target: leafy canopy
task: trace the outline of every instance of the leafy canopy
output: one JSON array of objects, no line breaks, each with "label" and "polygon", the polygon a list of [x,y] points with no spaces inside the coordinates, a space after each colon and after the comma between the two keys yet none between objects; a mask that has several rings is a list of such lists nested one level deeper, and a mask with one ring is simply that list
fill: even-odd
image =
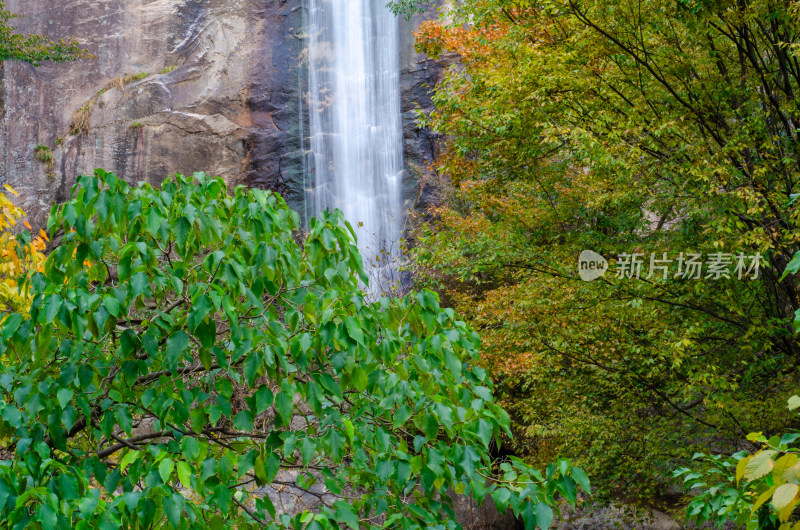
[{"label": "leafy canopy", "polygon": [[[14,457],[0,464],[0,518],[14,528],[205,528],[457,527],[448,491],[492,499],[502,511],[508,507],[521,516],[529,528],[550,526],[556,493],[575,503],[578,486],[589,491],[587,476],[564,461],[549,466],[544,476],[516,460],[494,464],[489,451],[495,437],[509,428],[509,417],[495,402],[487,374],[476,365],[479,337],[430,291],[366,305],[357,282],[366,280],[352,229],[336,212],[313,220],[302,244],[298,244],[298,216],[274,193],[238,188],[229,196],[223,181],[199,175],[166,179],[159,190],[145,184],[134,187],[99,169],[94,177],[80,177],[69,202],[52,210],[47,230],[64,235],[61,243],[48,257],[43,272],[33,275],[30,319],[12,313],[2,322],[0,354],[14,361],[0,367],[0,433]],[[267,493],[276,489],[320,495],[320,486],[325,493],[315,511],[279,513]]]},{"label": "leafy canopy", "polygon": [[[424,23],[418,35],[418,49],[433,57],[459,57],[435,92],[436,111],[422,119],[447,140],[435,168],[455,185],[441,187],[442,201],[419,222],[413,263],[424,286],[436,287],[482,335],[484,363],[492,373],[518,431],[517,449],[539,463],[561,455],[580,459],[606,494],[651,499],[669,487],[671,467],[698,451],[734,449],[744,429],[784,432],[789,425],[779,404],[795,390],[800,347],[793,322],[800,307],[797,278],[780,278],[800,242],[797,206],[800,152],[797,136],[800,81],[797,3],[717,0],[475,0],[451,4],[442,20]],[[727,278],[691,280],[675,276],[680,255],[721,253],[732,259],[740,254],[764,256],[758,280]],[[575,273],[578,255],[589,248],[611,260],[607,276],[587,284]],[[616,255],[641,252],[643,264],[641,278],[616,277]],[[647,277],[651,255],[658,259],[671,258],[671,274]]]}]

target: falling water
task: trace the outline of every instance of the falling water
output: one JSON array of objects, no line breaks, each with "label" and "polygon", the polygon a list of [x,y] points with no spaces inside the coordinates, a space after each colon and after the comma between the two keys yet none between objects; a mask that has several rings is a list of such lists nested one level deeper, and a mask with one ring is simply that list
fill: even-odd
[{"label": "falling water", "polygon": [[357,231],[358,243],[370,280],[370,289],[373,293],[386,291],[393,279],[402,227],[401,191],[403,174],[403,156],[397,20],[386,7],[387,0],[307,0],[309,52],[309,96],[310,150],[308,172],[313,185],[307,192],[307,203],[313,215],[327,209],[339,208]]}]

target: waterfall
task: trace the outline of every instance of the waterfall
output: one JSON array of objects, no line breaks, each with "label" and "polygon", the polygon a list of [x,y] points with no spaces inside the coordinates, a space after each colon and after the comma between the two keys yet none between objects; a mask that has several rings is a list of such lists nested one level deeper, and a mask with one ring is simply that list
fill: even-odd
[{"label": "waterfall", "polygon": [[397,285],[395,264],[399,255],[398,246],[403,227],[402,184],[404,170],[397,18],[386,7],[387,0],[307,0],[307,13],[310,147],[307,163],[308,180],[314,184],[307,189],[306,203],[312,216],[326,209],[340,209],[356,231],[358,243],[370,281],[370,292],[376,294],[388,292],[391,284]]}]

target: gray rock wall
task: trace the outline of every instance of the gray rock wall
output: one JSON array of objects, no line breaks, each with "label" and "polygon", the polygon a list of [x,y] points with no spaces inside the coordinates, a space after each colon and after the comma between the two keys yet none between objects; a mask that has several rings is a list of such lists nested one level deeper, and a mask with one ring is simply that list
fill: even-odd
[{"label": "gray rock wall", "polygon": [[[66,64],[46,64],[38,68],[22,63],[5,63],[0,72],[0,180],[16,189],[33,225],[43,225],[51,205],[66,199],[76,177],[102,167],[131,182],[145,181],[156,184],[168,174],[202,171],[223,177],[229,182],[282,192],[291,206],[302,212],[304,181],[302,144],[303,39],[302,0],[7,0],[8,9],[27,16],[16,21],[20,31],[43,33],[56,38],[76,36],[97,58]],[[432,156],[434,140],[429,133],[414,126],[414,108],[430,108],[430,89],[441,76],[441,66],[414,54],[412,32],[419,19],[401,23],[406,45],[402,56],[406,145],[410,177],[407,181],[407,205],[412,208],[418,195],[416,177]],[[34,150],[42,144],[52,151],[53,163],[37,161]]]}]

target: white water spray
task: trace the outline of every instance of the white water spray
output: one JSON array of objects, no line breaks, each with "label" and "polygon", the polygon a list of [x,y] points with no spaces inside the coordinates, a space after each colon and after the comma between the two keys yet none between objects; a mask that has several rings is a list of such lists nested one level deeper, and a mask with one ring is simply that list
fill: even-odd
[{"label": "white water spray", "polygon": [[341,209],[356,231],[359,246],[370,281],[370,292],[385,292],[396,274],[393,267],[399,254],[398,243],[402,234],[403,216],[402,206],[403,148],[397,19],[386,6],[387,0],[307,0],[308,23],[310,152],[308,170],[313,186],[308,190],[306,200],[312,216],[326,209]]}]

